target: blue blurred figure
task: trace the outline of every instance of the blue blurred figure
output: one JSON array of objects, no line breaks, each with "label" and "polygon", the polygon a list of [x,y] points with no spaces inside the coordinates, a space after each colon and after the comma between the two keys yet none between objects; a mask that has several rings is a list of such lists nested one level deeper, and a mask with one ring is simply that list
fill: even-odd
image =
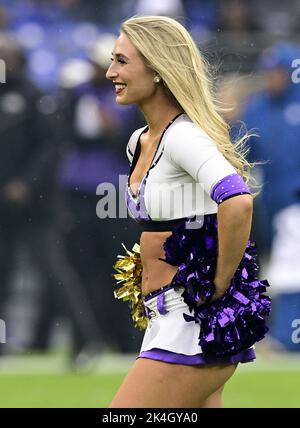
[{"label": "blue blurred figure", "polygon": [[296,320],[300,318],[300,268],[297,260],[300,237],[300,201],[299,197],[300,179],[300,86],[297,77],[298,71],[296,67],[300,62],[300,48],[293,44],[284,42],[280,42],[262,52],[259,65],[263,73],[265,84],[265,89],[252,97],[245,111],[244,120],[248,129],[254,128],[259,136],[251,139],[250,145],[251,149],[249,160],[269,160],[261,168],[263,175],[263,187],[261,195],[261,201],[265,215],[265,220],[262,228],[267,249],[270,253],[269,273],[268,277],[274,291],[278,293],[274,299],[271,335],[288,350],[300,351],[300,339],[296,341],[292,331]]},{"label": "blue blurred figure", "polygon": [[[99,201],[107,196],[95,193],[99,184],[108,183],[117,191],[119,187],[119,175],[126,177],[126,167],[125,150],[121,150],[139,118],[135,109],[116,106],[114,90],[105,77],[116,38],[113,34],[103,33],[89,49],[88,54],[89,64],[92,70],[86,81],[76,85],[69,84],[62,88],[61,109],[64,125],[62,130],[63,152],[57,175],[60,198],[58,209],[60,221],[68,262],[79,279],[81,294],[85,296],[86,309],[81,311],[81,320],[91,315],[94,320],[98,331],[98,345],[104,349],[106,345],[121,352],[136,352],[138,344],[138,334],[128,321],[127,309],[120,308],[113,295],[114,282],[112,277],[115,254],[119,249],[115,241],[115,236],[122,236],[122,242],[128,242],[135,236],[135,230],[126,224],[126,219],[118,217],[118,201],[115,201],[117,206],[116,213],[104,218],[98,218],[96,210]],[[72,359],[75,365],[85,353],[85,349],[89,347],[89,339],[73,322],[72,329]],[[71,64],[71,83],[80,77],[80,70],[73,69]],[[83,299],[78,297],[78,301]]]}]

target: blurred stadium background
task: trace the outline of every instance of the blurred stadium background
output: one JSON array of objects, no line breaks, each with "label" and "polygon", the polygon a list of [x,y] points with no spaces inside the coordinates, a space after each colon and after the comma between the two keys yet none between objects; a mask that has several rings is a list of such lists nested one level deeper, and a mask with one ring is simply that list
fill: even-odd
[{"label": "blurred stadium background", "polygon": [[274,301],[270,334],[257,346],[258,360],[253,364],[242,365],[226,387],[225,402],[226,407],[300,407],[300,263],[300,200],[300,74],[297,69],[300,65],[300,3],[296,0],[277,1],[239,0],[85,0],[0,0],[0,58],[7,65],[0,78],[0,319],[6,322],[0,333],[0,407],[106,407],[138,351],[143,336],[131,326],[128,308],[113,299],[112,264],[122,251],[121,241],[129,248],[138,240],[135,228],[128,219],[98,219],[95,208],[101,197],[96,195],[97,184],[108,181],[119,187],[119,174],[127,174],[128,162],[125,155],[125,146],[131,131],[143,125],[143,119],[134,106],[122,107],[115,105],[113,87],[104,78],[121,21],[135,14],[165,14],[176,18],[185,24],[210,62],[216,76],[216,93],[219,100],[233,108],[225,117],[233,127],[233,138],[239,131],[242,120],[250,128],[256,128],[261,137],[252,141],[249,159],[269,159],[272,163],[255,168],[255,177],[265,188],[255,202],[253,237],[259,248],[261,269],[260,276],[269,280]]}]

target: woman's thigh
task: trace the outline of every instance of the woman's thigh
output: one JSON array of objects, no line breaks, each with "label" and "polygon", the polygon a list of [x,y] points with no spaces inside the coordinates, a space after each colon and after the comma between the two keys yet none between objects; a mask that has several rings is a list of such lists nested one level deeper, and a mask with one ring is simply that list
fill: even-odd
[{"label": "woman's thigh", "polygon": [[189,366],[168,363],[147,359],[139,358],[134,364],[129,372],[111,403],[109,408],[175,408],[202,407],[210,396],[223,386],[226,381],[231,377],[235,370],[236,366],[231,364],[223,365]]},{"label": "woman's thigh", "polygon": [[201,405],[201,408],[222,408],[223,406],[222,395],[224,387],[224,385],[212,394],[205,400],[203,402]]}]

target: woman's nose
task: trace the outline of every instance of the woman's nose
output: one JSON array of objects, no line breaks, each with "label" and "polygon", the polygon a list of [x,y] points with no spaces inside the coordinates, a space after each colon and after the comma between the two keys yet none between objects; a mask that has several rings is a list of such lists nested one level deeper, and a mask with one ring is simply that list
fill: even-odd
[{"label": "woman's nose", "polygon": [[116,74],[113,69],[113,64],[111,64],[108,69],[106,73],[106,78],[109,80],[111,80],[115,78],[116,76]]}]

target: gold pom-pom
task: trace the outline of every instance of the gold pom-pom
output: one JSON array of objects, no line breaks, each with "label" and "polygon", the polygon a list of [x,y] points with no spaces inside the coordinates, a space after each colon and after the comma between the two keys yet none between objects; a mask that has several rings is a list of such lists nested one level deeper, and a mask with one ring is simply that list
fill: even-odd
[{"label": "gold pom-pom", "polygon": [[119,260],[115,263],[113,267],[118,273],[113,275],[117,282],[117,284],[124,282],[125,283],[121,287],[114,291],[114,294],[117,299],[121,299],[130,303],[132,317],[135,327],[141,330],[147,329],[148,319],[143,312],[143,304],[141,287],[142,275],[142,266],[140,254],[140,246],[136,243],[130,252],[123,243],[122,245],[125,250],[127,255],[119,255],[117,256]]}]

